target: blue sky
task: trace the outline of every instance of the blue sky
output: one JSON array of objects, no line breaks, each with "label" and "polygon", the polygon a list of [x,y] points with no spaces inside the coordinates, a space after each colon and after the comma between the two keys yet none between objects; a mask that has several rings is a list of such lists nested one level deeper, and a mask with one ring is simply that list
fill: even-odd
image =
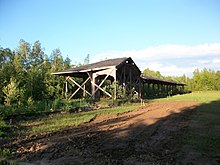
[{"label": "blue sky", "polygon": [[220,71],[220,0],[18,0],[0,0],[0,46],[4,48],[8,47],[12,49],[17,49],[19,40],[22,39],[32,44],[38,39],[49,56],[56,47],[60,49],[64,57],[68,56],[74,63],[81,63],[88,54],[90,54],[90,61],[93,62],[105,59],[128,56],[132,57],[141,70],[147,68],[160,71],[162,74],[176,76],[184,74],[191,76],[194,69],[206,67]]}]

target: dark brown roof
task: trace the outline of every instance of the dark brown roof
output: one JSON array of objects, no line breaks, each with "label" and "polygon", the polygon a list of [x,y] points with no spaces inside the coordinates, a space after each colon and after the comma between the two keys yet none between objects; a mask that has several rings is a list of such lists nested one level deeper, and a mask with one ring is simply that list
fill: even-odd
[{"label": "dark brown roof", "polygon": [[157,83],[165,84],[176,85],[187,85],[179,82],[178,82],[170,80],[165,80],[161,79],[148,76],[145,76],[141,77],[144,82]]},{"label": "dark brown roof", "polygon": [[122,58],[109,59],[102,61],[98,62],[85,65],[79,66],[81,67],[72,68],[65,70],[53,73],[51,74],[58,75],[65,75],[79,73],[96,70],[101,70],[105,68],[105,67],[108,68],[110,66],[118,66],[126,60],[130,58],[124,57]]}]

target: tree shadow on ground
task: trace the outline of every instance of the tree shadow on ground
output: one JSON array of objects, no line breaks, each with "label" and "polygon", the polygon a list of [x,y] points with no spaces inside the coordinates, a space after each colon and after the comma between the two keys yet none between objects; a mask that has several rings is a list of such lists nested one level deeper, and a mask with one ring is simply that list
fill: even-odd
[{"label": "tree shadow on ground", "polygon": [[[201,162],[200,159],[204,156],[203,163],[211,162],[216,163],[220,161],[219,157],[216,158],[211,155],[202,155],[195,157],[189,157],[184,150],[187,143],[188,134],[192,129],[191,125],[194,120],[191,116],[195,116],[201,112],[199,111],[204,109],[206,111],[214,107],[219,106],[220,100],[206,104],[190,106],[180,109],[179,112],[173,110],[169,115],[157,119],[154,118],[155,122],[148,124],[144,119],[148,117],[148,113],[144,108],[136,112],[138,113],[130,113],[119,115],[115,118],[106,120],[96,123],[97,122],[86,123],[76,127],[55,132],[28,138],[23,140],[6,145],[9,146],[16,151],[16,156],[20,159],[27,162],[38,164],[122,164],[184,164]],[[201,152],[192,147],[193,148],[185,150],[196,153]],[[220,112],[216,110],[212,113],[219,116]],[[166,111],[163,107],[159,111]],[[203,125],[201,129],[207,129]],[[215,127],[219,130],[219,125]],[[184,161],[185,157],[188,160]],[[215,151],[218,152],[219,148]]]}]

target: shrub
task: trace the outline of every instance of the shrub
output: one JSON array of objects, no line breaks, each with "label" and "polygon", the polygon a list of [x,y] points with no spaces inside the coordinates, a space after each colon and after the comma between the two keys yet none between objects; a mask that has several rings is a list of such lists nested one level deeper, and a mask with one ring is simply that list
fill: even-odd
[{"label": "shrub", "polygon": [[7,132],[8,127],[4,121],[2,117],[0,117],[0,137],[6,136],[5,135],[6,130]]}]

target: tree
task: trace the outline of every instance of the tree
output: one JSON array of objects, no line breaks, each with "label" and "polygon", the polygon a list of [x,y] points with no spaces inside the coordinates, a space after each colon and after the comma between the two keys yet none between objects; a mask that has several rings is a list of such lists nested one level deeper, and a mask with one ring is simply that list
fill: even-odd
[{"label": "tree", "polygon": [[11,77],[10,82],[7,86],[3,87],[3,91],[5,95],[5,105],[11,105],[13,103],[18,103],[19,99],[19,98],[21,95],[22,94],[18,87],[19,83],[14,79],[12,78]]},{"label": "tree", "polygon": [[88,53],[86,57],[84,60],[84,64],[82,65],[86,65],[89,64],[90,60],[90,55]]},{"label": "tree", "polygon": [[219,90],[219,86],[220,82],[219,75],[219,71],[215,72],[214,70],[204,68],[204,69],[200,71],[197,69],[194,71],[192,81],[193,79],[193,90],[197,91],[212,90]]},{"label": "tree", "polygon": [[13,53],[10,49],[6,48],[7,49],[0,48],[0,104],[3,104],[4,102],[4,94],[2,90],[4,86],[5,86],[9,83],[11,75],[15,75],[14,64],[13,66],[13,61],[14,51]]},{"label": "tree", "polygon": [[26,93],[26,98],[30,98],[29,97],[33,98],[33,100],[42,100],[40,99],[44,98],[45,88],[44,78],[46,70],[43,69],[43,66],[45,55],[41,47],[41,43],[40,45],[39,41],[36,41],[32,47],[31,51],[27,59],[27,64],[29,69],[27,72],[27,77],[28,81],[26,81],[26,85],[28,88],[27,92]]},{"label": "tree", "polygon": [[45,80],[46,84],[47,91],[48,95],[48,98],[52,99],[59,98],[64,98],[65,93],[64,88],[64,78],[62,77],[51,75],[51,73],[59,71],[66,69],[65,66],[61,52],[59,49],[54,49],[56,50],[53,50],[51,55],[50,58],[50,62],[51,66],[49,71]]},{"label": "tree", "polygon": [[155,71],[151,70],[148,68],[144,70],[142,74],[144,76],[148,76],[156,78],[164,79],[164,75],[163,77],[159,71]]}]

